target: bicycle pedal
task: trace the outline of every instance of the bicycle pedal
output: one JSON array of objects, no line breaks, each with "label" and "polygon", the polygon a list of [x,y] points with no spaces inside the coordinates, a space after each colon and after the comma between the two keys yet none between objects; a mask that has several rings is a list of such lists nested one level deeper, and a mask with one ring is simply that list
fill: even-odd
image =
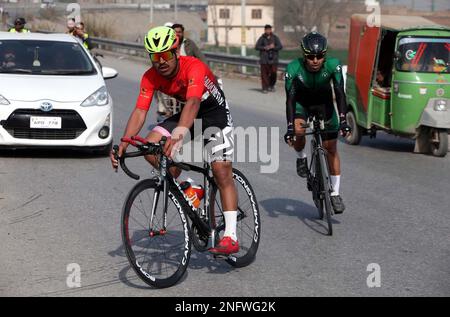
[{"label": "bicycle pedal", "polygon": [[228,260],[230,257],[231,256],[225,255],[213,255],[214,259],[217,260]]}]

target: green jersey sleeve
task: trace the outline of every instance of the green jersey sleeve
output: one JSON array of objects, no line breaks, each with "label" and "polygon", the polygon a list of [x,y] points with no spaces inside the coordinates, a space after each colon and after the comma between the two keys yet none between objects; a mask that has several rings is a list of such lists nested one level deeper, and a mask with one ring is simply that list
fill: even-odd
[{"label": "green jersey sleeve", "polygon": [[338,59],[334,58],[327,59],[327,65],[328,71],[332,74],[332,78],[334,90],[336,98],[336,102],[339,113],[339,115],[345,115],[347,112],[347,104],[345,92],[344,79],[342,71],[342,64]]},{"label": "green jersey sleeve", "polygon": [[285,77],[286,101],[286,114],[288,129],[291,128],[293,129],[294,120],[295,116],[296,102],[295,98],[296,94],[295,79],[298,74],[300,65],[298,60],[291,62],[287,67]]}]

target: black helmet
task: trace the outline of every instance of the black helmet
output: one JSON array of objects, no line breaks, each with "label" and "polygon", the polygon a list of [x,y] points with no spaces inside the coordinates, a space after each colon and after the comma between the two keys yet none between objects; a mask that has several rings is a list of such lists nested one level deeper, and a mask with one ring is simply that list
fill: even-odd
[{"label": "black helmet", "polygon": [[17,17],[15,20],[15,24],[20,24],[25,25],[26,23],[26,22],[25,18],[21,17]]},{"label": "black helmet", "polygon": [[305,35],[301,41],[301,47],[304,53],[307,54],[325,54],[327,50],[327,39],[322,35],[316,32],[312,32],[306,35]]}]

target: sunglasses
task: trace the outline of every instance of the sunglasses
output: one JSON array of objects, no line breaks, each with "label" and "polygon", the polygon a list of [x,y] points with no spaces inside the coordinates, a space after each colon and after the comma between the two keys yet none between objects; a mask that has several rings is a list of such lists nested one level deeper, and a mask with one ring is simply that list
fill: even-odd
[{"label": "sunglasses", "polygon": [[319,54],[306,54],[305,57],[309,60],[313,60],[315,59],[320,60],[324,58],[325,56],[324,52]]},{"label": "sunglasses", "polygon": [[15,25],[22,25],[24,24],[20,22],[16,22]]},{"label": "sunglasses", "polygon": [[162,58],[166,62],[171,60],[176,56],[176,52],[174,51],[166,51],[168,52],[159,53],[149,54],[151,62],[158,63],[159,63]]}]

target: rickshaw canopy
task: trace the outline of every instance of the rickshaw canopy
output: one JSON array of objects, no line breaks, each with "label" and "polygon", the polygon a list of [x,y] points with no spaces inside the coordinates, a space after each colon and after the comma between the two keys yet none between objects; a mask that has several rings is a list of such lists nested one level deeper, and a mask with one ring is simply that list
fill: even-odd
[{"label": "rickshaw canopy", "polygon": [[367,111],[369,94],[375,64],[377,57],[379,43],[381,36],[383,30],[395,32],[402,32],[414,30],[448,30],[450,29],[437,24],[430,20],[423,17],[415,16],[381,15],[381,23],[377,26],[369,26],[371,21],[368,14],[353,14],[351,20],[348,66],[348,76],[353,76],[358,90],[360,101],[364,110]]}]

